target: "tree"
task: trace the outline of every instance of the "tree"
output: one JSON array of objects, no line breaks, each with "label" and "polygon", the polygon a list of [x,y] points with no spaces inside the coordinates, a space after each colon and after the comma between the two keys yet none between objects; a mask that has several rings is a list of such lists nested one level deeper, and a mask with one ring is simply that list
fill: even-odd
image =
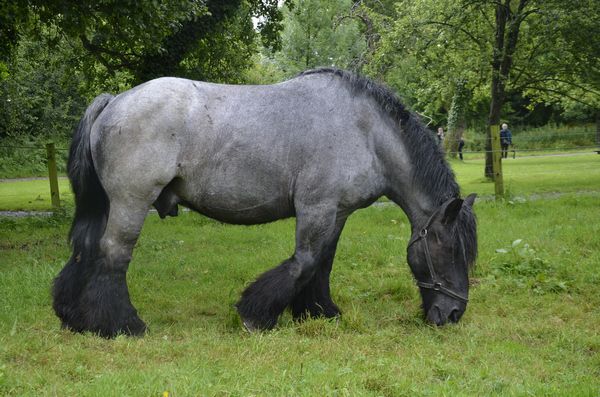
[{"label": "tree", "polygon": [[0,15],[0,33],[5,40],[0,44],[0,136],[68,135],[88,102],[101,91],[120,92],[140,82],[156,77],[170,75],[215,81],[240,83],[249,76],[244,72],[252,65],[258,46],[258,35],[252,23],[252,17],[260,16],[261,38],[266,46],[277,49],[281,15],[276,0],[233,0],[149,1],[83,0],[77,1],[1,0]]},{"label": "tree", "polygon": [[466,127],[466,109],[469,99],[469,93],[464,80],[456,80],[454,87],[454,92],[448,115],[448,122],[446,139],[444,141],[445,148],[450,157],[456,158],[458,150],[459,142]]},{"label": "tree", "polygon": [[[95,63],[100,63],[108,76],[125,71],[133,76],[134,84],[163,75],[175,75],[200,79],[227,80],[233,75],[231,68],[248,67],[248,54],[256,51],[256,33],[252,24],[252,17],[261,16],[262,39],[265,44],[277,48],[281,16],[276,0],[216,0],[168,1],[158,2],[147,0],[122,2],[117,0],[43,1],[39,0],[17,1],[5,1],[7,6],[0,14],[0,21],[14,14],[20,16],[16,22],[0,30],[14,45],[17,35],[13,32],[29,33],[31,29],[22,29],[30,23],[38,33],[51,26],[56,28],[56,35],[48,41],[49,45],[55,44],[65,37],[78,41],[85,50],[81,60],[84,65],[82,69],[96,73]],[[45,33],[37,38],[49,38]],[[5,52],[10,49],[7,43]]]},{"label": "tree", "polygon": [[355,20],[342,18],[344,14],[350,10],[351,4],[350,0],[342,0],[334,2],[323,0],[296,0],[292,4],[284,6],[284,28],[282,32],[282,49],[275,57],[280,67],[288,77],[301,71],[319,66],[334,66],[342,68],[351,68],[364,50],[365,45]]},{"label": "tree", "polygon": [[[486,156],[485,176],[491,176],[491,143],[489,126],[500,124],[508,98],[520,93],[533,101],[556,102],[561,98],[581,99],[572,95],[573,90],[579,90],[592,97],[598,96],[598,43],[600,36],[597,23],[600,13],[598,2],[577,0],[567,3],[557,0],[451,0],[444,2],[423,0],[419,2],[401,1],[397,4],[398,18],[383,35],[372,68],[381,70],[411,96],[417,108],[434,107],[436,103],[445,103],[455,81],[464,80],[466,88],[472,93],[470,107],[474,109],[488,101]],[[418,71],[409,71],[406,78],[407,69],[398,64],[415,66]],[[422,87],[425,83],[435,88],[433,92]],[[588,106],[594,107],[597,101],[585,101]]]},{"label": "tree", "polygon": [[18,137],[51,136],[64,138],[69,135],[86,108],[88,99],[82,95],[80,89],[84,84],[84,77],[82,73],[74,72],[69,61],[73,59],[73,50],[66,42],[58,43],[52,51],[41,42],[28,39],[23,39],[13,47],[14,53],[8,65],[12,74],[0,82],[0,137]]}]

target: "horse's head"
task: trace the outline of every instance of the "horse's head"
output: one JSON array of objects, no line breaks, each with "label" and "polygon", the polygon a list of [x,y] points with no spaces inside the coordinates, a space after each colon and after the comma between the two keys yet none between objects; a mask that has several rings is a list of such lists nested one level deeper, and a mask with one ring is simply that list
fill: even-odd
[{"label": "horse's head", "polygon": [[407,249],[408,262],[420,288],[423,304],[423,308],[428,321],[437,325],[442,325],[448,322],[457,322],[461,317],[466,309],[469,285],[468,274],[469,266],[474,263],[477,253],[476,224],[472,209],[476,194],[472,194],[463,200],[458,198],[450,199],[434,212],[424,225],[417,225]]}]

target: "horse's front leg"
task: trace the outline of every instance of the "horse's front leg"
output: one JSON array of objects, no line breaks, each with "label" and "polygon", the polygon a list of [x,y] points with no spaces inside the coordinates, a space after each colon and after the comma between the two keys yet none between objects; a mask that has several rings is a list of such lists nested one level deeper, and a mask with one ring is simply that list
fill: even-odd
[{"label": "horse's front leg", "polygon": [[318,266],[327,254],[326,247],[333,245],[339,236],[336,219],[337,215],[337,207],[333,205],[316,205],[296,209],[296,248],[293,256],[278,266],[264,273],[242,293],[242,297],[237,304],[237,309],[244,325],[248,330],[270,329],[275,326],[280,315],[294,300],[303,289],[315,276]]},{"label": "horse's front leg", "polygon": [[332,300],[330,290],[330,276],[337,246],[338,241],[347,218],[337,218],[336,227],[334,238],[324,249],[323,254],[312,279],[298,293],[291,302],[290,307],[294,319],[299,320],[303,320],[309,317],[321,317],[332,318],[340,316],[341,312],[337,306]]}]

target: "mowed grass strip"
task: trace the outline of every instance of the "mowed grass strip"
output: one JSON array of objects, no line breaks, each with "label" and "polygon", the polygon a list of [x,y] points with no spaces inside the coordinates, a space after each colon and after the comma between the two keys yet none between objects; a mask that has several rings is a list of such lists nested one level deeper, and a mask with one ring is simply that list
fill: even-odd
[{"label": "mowed grass strip", "polygon": [[[0,181],[0,211],[47,211],[52,209],[51,195],[49,182],[47,178],[41,179],[24,179]],[[66,177],[60,177],[58,180],[60,200],[62,204],[72,205],[73,201],[73,197],[69,182]]]},{"label": "mowed grass strip", "polygon": [[373,206],[352,215],[341,238],[332,276],[332,293],[344,314],[339,321],[312,319],[298,325],[286,313],[274,331],[250,335],[242,331],[233,306],[246,284],[293,252],[294,220],[249,227],[224,225],[189,212],[163,221],[150,214],[135,250],[128,277],[132,299],[150,330],[143,338],[119,337],[112,341],[62,330],[51,309],[50,284],[70,254],[66,241],[69,219],[2,219],[0,225],[0,395],[159,396],[221,395],[292,396],[538,395],[597,396],[600,390],[600,295],[597,287],[600,283],[600,205],[598,197],[572,194],[553,199],[526,200],[513,203],[478,202],[480,257],[472,276],[471,302],[460,324],[438,328],[427,325],[422,319],[420,299],[404,257],[411,228],[401,210],[391,205]]},{"label": "mowed grass strip", "polygon": [[[559,193],[600,191],[600,155],[594,153],[586,154],[543,156],[526,157],[514,159],[510,158],[502,160],[503,177],[505,192],[508,197],[527,196],[534,194]],[[459,183],[464,194],[475,192],[482,195],[494,195],[494,184],[484,178],[484,159],[477,160],[451,160],[450,163],[457,177]]]}]

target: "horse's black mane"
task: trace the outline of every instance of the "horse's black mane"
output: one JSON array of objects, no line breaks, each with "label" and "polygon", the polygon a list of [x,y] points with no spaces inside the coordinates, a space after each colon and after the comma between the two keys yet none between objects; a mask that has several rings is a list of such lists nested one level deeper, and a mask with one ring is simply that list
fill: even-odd
[{"label": "horse's black mane", "polygon": [[[353,91],[369,94],[379,105],[399,126],[402,133],[402,139],[411,154],[414,166],[413,182],[421,187],[434,201],[437,206],[441,205],[447,200],[454,197],[460,197],[460,189],[439,145],[433,136],[421,122],[419,117],[407,110],[396,95],[388,88],[366,77],[346,71],[334,68],[320,68],[302,72],[299,76],[304,76],[316,74],[329,74],[337,76],[348,84]],[[477,254],[477,249],[475,217],[470,208],[465,208],[457,220],[455,231],[462,238],[468,263],[473,264]]]},{"label": "horse's black mane", "polygon": [[301,76],[316,74],[333,74],[349,84],[354,91],[366,93],[376,100],[383,110],[399,124],[403,133],[402,138],[410,153],[415,166],[414,178],[413,182],[421,186],[430,197],[434,198],[435,204],[440,205],[450,198],[460,196],[459,189],[452,171],[446,162],[443,154],[433,135],[423,126],[418,117],[407,110],[396,95],[388,88],[368,78],[346,71],[333,68],[321,68],[302,72]]}]

